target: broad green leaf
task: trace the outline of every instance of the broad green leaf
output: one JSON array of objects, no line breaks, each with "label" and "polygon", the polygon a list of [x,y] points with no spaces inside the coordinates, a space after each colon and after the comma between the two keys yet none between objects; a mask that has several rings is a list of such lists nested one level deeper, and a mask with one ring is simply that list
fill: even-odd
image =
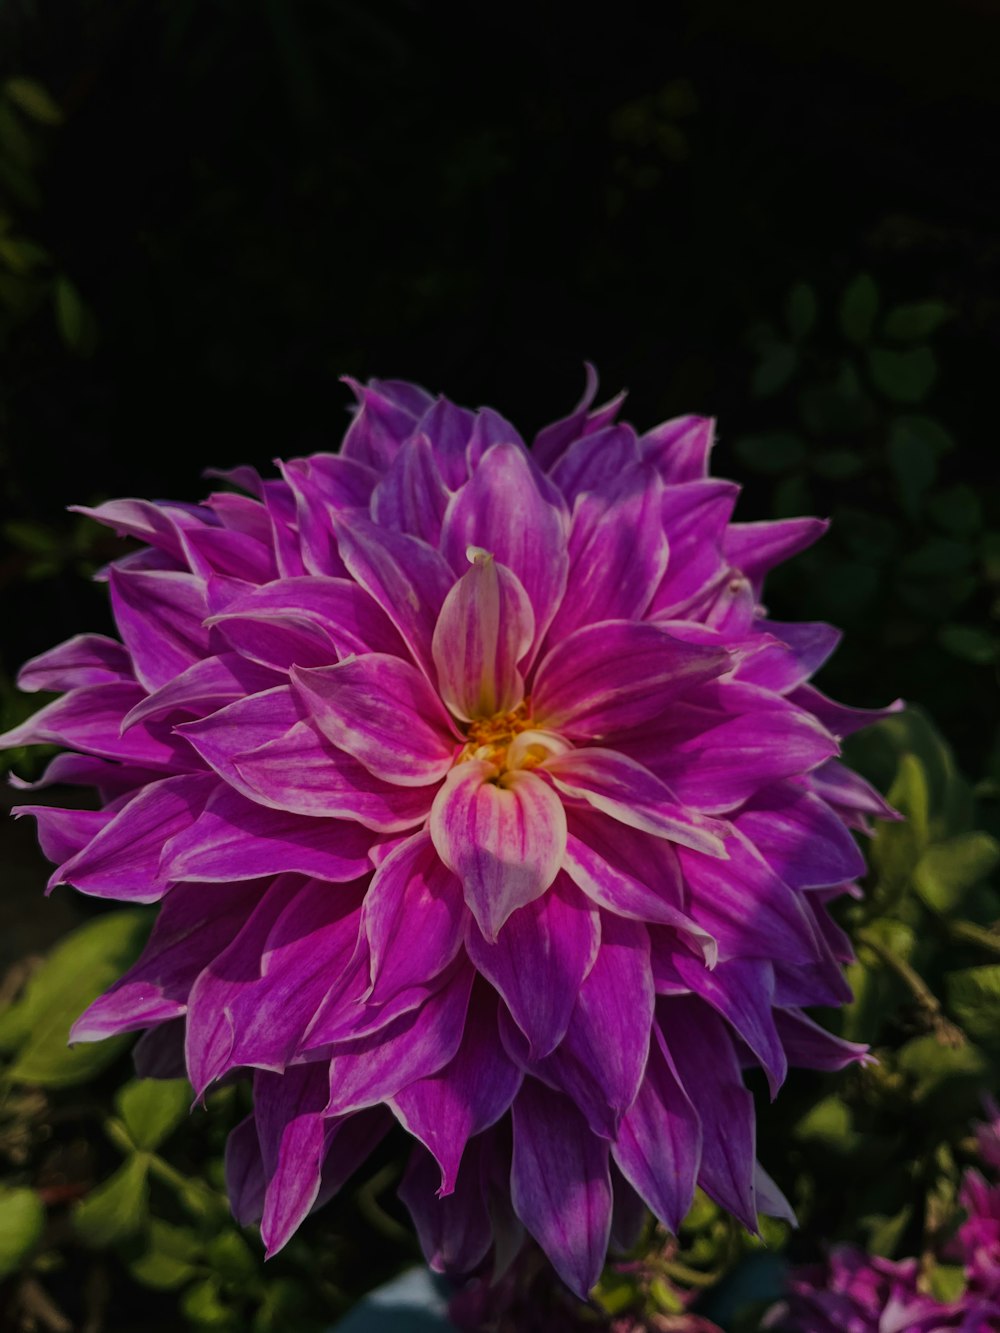
[{"label": "broad green leaf", "polygon": [[932,537],[902,559],[900,569],[903,574],[919,577],[941,577],[963,572],[974,562],[974,550],[969,544],[944,537]]},{"label": "broad green leaf", "polygon": [[786,324],[793,340],[798,341],[807,335],[814,325],[817,313],[817,301],[815,291],[810,285],[800,282],[793,287],[786,298],[785,307]]},{"label": "broad green leaf", "polygon": [[964,1101],[969,1098],[974,1111],[981,1090],[986,1084],[992,1072],[990,1062],[985,1053],[973,1044],[951,1045],[944,1043],[932,1032],[908,1040],[896,1054],[896,1064],[915,1084],[913,1099],[916,1104],[926,1104],[933,1098],[943,1101],[944,1109],[948,1110],[948,1099],[952,1099],[951,1114],[961,1117],[965,1114],[958,1098],[959,1090],[964,1084]]},{"label": "broad green leaf", "polygon": [[738,458],[753,470],[770,474],[786,472],[802,463],[806,456],[805,442],[797,435],[787,432],[775,432],[744,437],[736,442],[734,447]]},{"label": "broad green leaf", "polygon": [[961,1299],[966,1289],[966,1277],[964,1268],[960,1265],[933,1264],[926,1271],[926,1279],[931,1293],[935,1299],[945,1304],[950,1304]]},{"label": "broad green leaf", "polygon": [[916,518],[919,514],[922,497],[934,481],[937,468],[935,452],[924,438],[907,431],[892,431],[888,443],[889,459],[902,505],[906,513],[912,518]]},{"label": "broad green leaf", "polygon": [[128,1159],[113,1175],[92,1190],[75,1208],[72,1215],[75,1229],[86,1244],[99,1248],[113,1244],[140,1231],[147,1222],[149,1201],[148,1196],[147,1159],[144,1154],[136,1154]]},{"label": "broad green leaf", "polygon": [[824,1098],[811,1107],[793,1128],[793,1136],[797,1141],[817,1143],[839,1152],[848,1153],[856,1146],[861,1137],[854,1128],[852,1114],[848,1106],[835,1094]]},{"label": "broad green leaf", "polygon": [[917,889],[924,901],[937,912],[952,912],[959,906],[967,890],[990,873],[1000,860],[1000,844],[986,832],[970,832],[937,844],[925,851],[915,871],[914,880]]},{"label": "broad green leaf", "polygon": [[951,535],[958,537],[971,537],[981,530],[983,513],[980,497],[969,484],[960,483],[929,496],[926,502],[926,512],[938,525]]},{"label": "broad green leaf", "polygon": [[9,1072],[12,1080],[54,1088],[84,1082],[116,1058],[129,1038],[115,1038],[96,1044],[67,1045],[69,1028],[76,1017],[136,959],[148,929],[148,915],[141,910],[128,909],[99,917],[74,930],[51,953],[31,977],[21,998],[0,1017],[0,1048],[17,1053]]},{"label": "broad green leaf", "polygon": [[175,1289],[191,1279],[199,1270],[203,1247],[193,1233],[153,1217],[150,1222],[147,1251],[130,1265],[130,1272],[143,1284],[157,1289],[168,1290]]},{"label": "broad green leaf", "polygon": [[847,969],[846,978],[854,994],[854,1000],[842,1012],[841,1032],[846,1040],[870,1043],[876,1042],[885,1023],[896,1013],[906,993],[900,978],[883,967],[869,967],[856,962]]},{"label": "broad green leaf", "polygon": [[69,348],[75,351],[80,350],[83,344],[86,324],[86,310],[78,290],[71,280],[62,273],[55,277],[53,288],[53,297],[57,326],[64,341]]},{"label": "broad green leaf", "polygon": [[809,487],[805,477],[800,473],[794,473],[783,478],[776,486],[772,502],[772,507],[775,517],[795,517],[812,510],[812,506]]},{"label": "broad green leaf", "polygon": [[867,1249],[871,1253],[882,1257],[891,1258],[896,1254],[903,1235],[913,1215],[912,1205],[906,1204],[895,1214],[888,1216],[874,1216],[861,1220],[868,1233]]},{"label": "broad green leaf", "polygon": [[187,1116],[192,1099],[192,1090],[187,1080],[136,1079],[130,1082],[120,1089],[115,1099],[116,1105],[132,1141],[138,1149],[154,1151]]},{"label": "broad green leaf", "polygon": [[225,1327],[231,1323],[231,1311],[222,1299],[218,1283],[213,1279],[205,1279],[189,1287],[184,1293],[181,1299],[181,1307],[184,1314],[192,1323],[201,1328],[216,1328]]},{"label": "broad green leaf", "polygon": [[783,343],[775,343],[764,351],[760,360],[751,377],[751,387],[755,396],[766,397],[776,393],[787,384],[795,372],[798,361],[797,351],[791,345]]},{"label": "broad green leaf", "polygon": [[874,280],[867,274],[860,274],[851,281],[842,296],[839,313],[841,328],[846,337],[853,342],[861,344],[868,341],[879,306],[879,294]]},{"label": "broad green leaf", "polygon": [[23,77],[14,77],[5,81],[4,90],[6,97],[30,117],[41,124],[52,125],[62,124],[63,112],[47,90],[37,81]]},{"label": "broad green leaf", "polygon": [[898,772],[887,797],[890,804],[904,816],[904,822],[883,822],[878,826],[871,848],[871,861],[884,885],[890,889],[907,886],[929,838],[929,787],[925,767],[914,753],[906,753],[901,756]]},{"label": "broad green leaf", "polygon": [[1000,964],[991,964],[948,973],[946,980],[949,1007],[963,1028],[974,1040],[995,1048],[1000,1042]]},{"label": "broad green leaf", "polygon": [[900,305],[889,311],[884,322],[883,329],[886,337],[899,341],[917,341],[927,337],[953,316],[953,311],[942,303],[934,301],[925,301]]},{"label": "broad green leaf", "polygon": [[934,383],[937,372],[937,364],[934,355],[928,347],[920,346],[915,348],[902,350],[874,347],[868,350],[868,367],[873,383],[891,401],[903,403],[918,403],[925,397]]},{"label": "broad green leaf", "polygon": [[983,627],[974,625],[948,624],[940,628],[937,636],[941,646],[956,657],[976,665],[993,665],[1000,657],[1000,636]]},{"label": "broad green leaf", "polygon": [[845,449],[834,449],[815,454],[810,460],[812,468],[819,476],[829,480],[849,480],[863,472],[866,466],[864,458],[856,452]]},{"label": "broad green leaf", "polygon": [[958,771],[950,748],[928,718],[915,706],[887,719],[860,736],[851,740],[852,753],[858,753],[865,744],[887,741],[901,759],[906,752],[916,755],[924,771],[929,791],[929,804],[932,815],[929,831],[934,838],[948,837],[968,830],[971,826],[972,799],[969,786]]},{"label": "broad green leaf", "polygon": [[11,1188],[0,1186],[0,1279],[17,1270],[39,1241],[45,1226],[45,1208],[37,1193],[29,1188]]},{"label": "broad green leaf", "polygon": [[938,458],[955,448],[955,441],[948,431],[932,418],[918,414],[903,414],[894,418],[891,427],[891,434],[895,436],[900,434],[913,436],[922,440],[928,445]]},{"label": "broad green leaf", "polygon": [[220,1278],[226,1281],[239,1283],[253,1277],[258,1267],[257,1260],[243,1236],[233,1228],[222,1232],[211,1240],[205,1250],[205,1259]]}]

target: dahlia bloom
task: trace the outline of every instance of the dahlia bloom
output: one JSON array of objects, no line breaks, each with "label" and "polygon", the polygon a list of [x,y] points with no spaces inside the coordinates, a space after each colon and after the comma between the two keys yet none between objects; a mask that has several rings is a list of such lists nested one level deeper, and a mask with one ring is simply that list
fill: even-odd
[{"label": "dahlia bloom", "polygon": [[698,1185],[752,1230],[758,1212],[788,1207],[755,1160],[753,1103],[742,1070],[758,1064],[775,1093],[791,1065],[836,1070],[865,1053],[825,1033],[802,1009],[849,999],[841,968],[852,951],[826,909],[865,868],[849,830],[892,812],[837,756],[840,737],[880,715],[836,705],[807,683],[839,639],[829,625],[777,623],[758,602],[766,572],[822,535],[819,519],[731,524],[738,486],[706,476],[712,423],[684,416],[640,435],[617,419],[621,398],[593,410],[593,374],[582,402],[526,448],[516,429],[493,410],[468,411],[400,381],[353,386],[359,404],[339,452],[284,462],[273,481],[243,467],[223,476],[246,493],[214,493],[201,505],[120,500],[83,512],[144,544],[106,571],[120,640],[83,634],[26,664],[21,688],[66,692],[0,742],[65,746],[35,788],[64,782],[97,787],[98,810],[27,806],[60,882],[93,896],[162,906],[142,958],[75,1023],[74,1042],[145,1028],[135,1052],[142,1072],[171,1072],[180,1050],[196,1094],[236,1070],[253,1077],[254,1114],[233,1132],[227,1156],[232,1205],[239,1219],[256,1218],[273,1253],[397,1120],[415,1141],[401,1190],[432,1266],[460,1274],[507,1261],[527,1229],[577,1294],[599,1277],[614,1223],[640,1199],[676,1230]]}]

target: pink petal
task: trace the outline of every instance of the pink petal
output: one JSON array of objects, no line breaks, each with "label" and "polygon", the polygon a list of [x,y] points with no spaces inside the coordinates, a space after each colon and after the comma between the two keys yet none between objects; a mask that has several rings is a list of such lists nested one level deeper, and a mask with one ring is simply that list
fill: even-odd
[{"label": "pink petal", "polygon": [[38,842],[46,858],[58,865],[69,860],[83,850],[114,816],[114,810],[62,809],[57,807],[24,805],[13,807],[10,812],[16,819],[26,815],[36,818]]},{"label": "pink petal", "polygon": [[824,534],[829,525],[827,520],[807,517],[751,523],[733,524],[727,530],[723,544],[727,560],[758,586],[769,570],[810,546]]},{"label": "pink petal", "polygon": [[175,712],[192,714],[200,718],[228,704],[286,683],[280,674],[267,668],[246,660],[237,653],[223,653],[197,661],[166,684],[145,698],[127,713],[121,724],[123,732],[139,723],[167,716]]},{"label": "pink petal", "polygon": [[673,483],[688,483],[700,480],[707,475],[709,454],[714,444],[715,419],[693,415],[684,415],[662,423],[639,438],[643,458],[655,465],[666,482]]},{"label": "pink petal", "polygon": [[440,1198],[436,1193],[440,1172],[433,1156],[418,1144],[413,1150],[398,1194],[411,1214],[427,1263],[433,1271],[454,1274],[468,1273],[477,1268],[486,1256],[493,1240],[493,1227],[486,1192],[488,1152],[482,1139],[473,1139],[463,1157],[454,1191]]},{"label": "pink petal", "polygon": [[860,850],[841,820],[822,799],[790,783],[783,783],[763,789],[735,818],[734,823],[755,846],[777,875],[794,888],[833,886],[865,874],[866,864]]},{"label": "pink petal", "polygon": [[204,580],[192,574],[168,571],[129,572],[113,568],[110,577],[111,598],[115,619],[140,681],[150,690],[159,688],[209,652],[209,633],[203,623],[207,615]]},{"label": "pink petal", "polygon": [[605,1260],[610,1232],[612,1200],[608,1144],[593,1134],[571,1100],[528,1078],[515,1099],[513,1110],[514,1145],[511,1178],[512,1201],[517,1214],[545,1252],[561,1278],[582,1300],[598,1279]]},{"label": "pink petal", "polygon": [[379,526],[418,537],[436,548],[440,537],[442,521],[450,494],[441,476],[431,440],[422,434],[407,441],[400,449],[386,473],[375,489],[371,500],[372,516]]},{"label": "pink petal", "polygon": [[591,411],[590,407],[598,389],[598,377],[595,368],[589,363],[585,363],[586,379],[584,393],[574,409],[568,416],[540,429],[533,442],[531,452],[541,467],[550,469],[571,443],[581,437],[597,432],[613,421],[626,396],[624,391],[604,405]]},{"label": "pink petal", "polygon": [[430,831],[440,858],[461,880],[466,901],[486,937],[493,941],[512,912],[541,895],[553,882],[561,864],[566,842],[566,817],[559,797],[543,780],[527,770],[511,770],[495,782],[496,769],[485,761],[469,760],[452,769],[435,798],[430,815]]},{"label": "pink petal", "polygon": [[726,652],[682,642],[654,624],[617,620],[592,625],[576,630],[549,652],[540,664],[532,690],[533,715],[537,724],[576,737],[595,739],[644,723],[665,710],[679,695],[728,669],[731,663]]},{"label": "pink petal", "polygon": [[548,893],[512,913],[493,944],[484,939],[478,928],[470,923],[465,941],[472,964],[500,993],[516,1023],[528,1040],[531,1058],[540,1059],[549,1054],[565,1035],[581,984],[594,964],[600,941],[599,914],[562,874]]},{"label": "pink petal", "polygon": [[226,1191],[233,1217],[240,1226],[248,1226],[261,1218],[267,1181],[265,1176],[255,1117],[252,1113],[239,1123],[229,1134],[226,1142],[224,1163],[225,1167]]},{"label": "pink petal", "polygon": [[326,1134],[323,1112],[327,1091],[327,1070],[323,1064],[297,1066],[280,1075],[258,1072],[254,1080],[254,1105],[264,1169],[267,1179],[261,1227],[268,1259],[281,1249],[308,1214],[320,1189]]},{"label": "pink petal", "polygon": [[678,804],[670,790],[647,769],[619,752],[599,748],[586,748],[546,759],[544,767],[560,792],[583,801],[620,822],[686,847],[697,848],[709,856],[726,856],[722,836],[726,826],[686,810]]},{"label": "pink petal", "polygon": [[22,666],[17,676],[17,687],[24,692],[46,691],[63,692],[82,686],[122,680],[130,681],[134,679],[131,659],[127,650],[123,645],[105,636],[93,634],[81,634],[31,659]]},{"label": "pink petal", "polygon": [[640,465],[640,455],[635,431],[627,424],[609,424],[598,430],[589,431],[570,445],[550,470],[550,477],[569,503],[574,505],[580,497],[593,492],[601,494],[613,491],[616,483],[624,474]]},{"label": "pink petal", "polygon": [[292,668],[291,682],[319,730],[336,746],[357,758],[374,776],[404,786],[419,787],[443,778],[452,764],[458,735],[425,677],[413,665],[397,657],[372,653],[346,660],[335,666],[313,669]]},{"label": "pink petal", "polygon": [[534,615],[525,589],[509,569],[495,561],[490,553],[469,548],[470,567],[454,584],[444,602],[433,636],[433,654],[441,696],[454,714],[462,719],[487,718],[515,707],[523,698],[524,682],[517,665],[530,646],[534,631]]}]

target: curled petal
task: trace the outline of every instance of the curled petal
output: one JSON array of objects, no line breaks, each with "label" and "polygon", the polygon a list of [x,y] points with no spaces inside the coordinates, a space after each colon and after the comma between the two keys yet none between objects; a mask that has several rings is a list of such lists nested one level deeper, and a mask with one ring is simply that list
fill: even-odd
[{"label": "curled petal", "polygon": [[430,831],[440,858],[461,880],[466,901],[487,939],[493,941],[513,911],[543,894],[558,874],[566,844],[566,817],[559,797],[543,780],[527,770],[510,771],[497,778],[497,770],[486,761],[470,760],[453,769],[435,798],[430,813]]},{"label": "curled petal", "polygon": [[63,692],[81,686],[135,679],[130,656],[124,645],[102,635],[87,634],[75,636],[58,646],[31,659],[22,666],[17,677],[17,687],[24,692],[47,691]]}]

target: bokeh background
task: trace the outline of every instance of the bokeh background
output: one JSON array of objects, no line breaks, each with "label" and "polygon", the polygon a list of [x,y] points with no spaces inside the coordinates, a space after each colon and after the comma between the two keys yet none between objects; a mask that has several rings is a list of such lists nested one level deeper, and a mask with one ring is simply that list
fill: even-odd
[{"label": "bokeh background", "polygon": [[[123,494],[197,500],[202,469],[335,448],[347,420],[344,375],[412,378],[465,404],[492,404],[529,433],[568,410],[582,389],[584,359],[596,363],[607,395],[629,388],[628,417],[639,427],[690,410],[720,419],[715,470],[745,483],[740,518],[819,513],[833,517],[832,534],[774,579],[768,599],[779,617],[834,620],[848,635],[820,684],[853,704],[879,704],[898,694],[921,707],[947,739],[978,800],[976,828],[996,831],[1000,768],[997,662],[1000,657],[1000,491],[993,404],[1000,344],[1000,4],[995,0],[847,0],[829,7],[774,0],[691,0],[590,11],[546,4],[456,5],[408,0],[7,0],[0,8],[0,626],[0,706],[11,723],[37,704],[12,688],[18,662],[76,631],[108,627],[103,591],[87,577],[119,549],[114,539],[65,508]],[[65,890],[42,902],[43,867],[30,827],[5,825],[0,833],[10,886],[0,899],[0,962],[16,966],[90,913]],[[356,1285],[393,1268],[393,1258],[371,1263]]]}]

